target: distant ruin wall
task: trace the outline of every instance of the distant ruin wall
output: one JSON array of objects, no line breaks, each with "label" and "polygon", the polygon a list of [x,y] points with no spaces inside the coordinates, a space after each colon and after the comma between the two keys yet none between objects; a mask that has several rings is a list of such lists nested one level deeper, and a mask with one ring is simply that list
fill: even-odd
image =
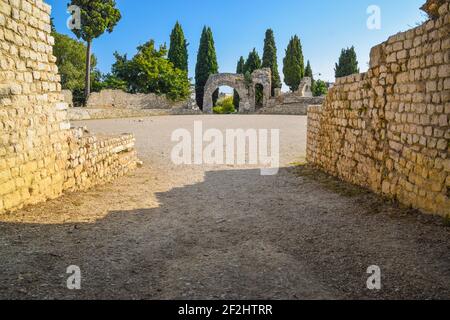
[{"label": "distant ruin wall", "polygon": [[309,162],[329,173],[352,183],[369,188],[378,193],[398,200],[402,203],[428,212],[443,215],[450,214],[450,161],[449,157],[450,141],[449,119],[450,113],[450,26],[449,1],[439,8],[439,19],[431,20],[418,27],[391,37],[388,41],[372,49],[370,67],[367,73],[340,78],[330,91],[323,105],[310,107],[308,114],[308,132],[307,157]]},{"label": "distant ruin wall", "polygon": [[268,106],[264,108],[257,110],[257,113],[262,114],[268,114],[291,115],[300,115],[307,116],[308,106],[321,104],[326,99],[323,97],[306,97],[302,96],[297,93],[284,93],[276,98],[272,98],[269,102]]},{"label": "distant ruin wall", "polygon": [[[100,143],[97,137],[86,139],[75,133],[67,119],[67,103],[63,102],[60,80],[52,51],[54,40],[50,34],[50,7],[41,0],[0,0],[0,192],[0,213],[17,209],[25,205],[36,203],[60,196],[66,190],[80,190],[96,184],[104,183],[134,167],[137,160],[133,149],[131,137],[103,138]],[[127,148],[118,148],[123,143]],[[76,183],[70,183],[74,178]]]},{"label": "distant ruin wall", "polygon": [[180,102],[174,103],[164,95],[148,94],[132,94],[119,90],[103,90],[100,92],[96,92],[91,94],[88,100],[87,105],[88,108],[100,109],[105,108],[130,109],[162,109],[181,108],[187,104],[187,102]]}]

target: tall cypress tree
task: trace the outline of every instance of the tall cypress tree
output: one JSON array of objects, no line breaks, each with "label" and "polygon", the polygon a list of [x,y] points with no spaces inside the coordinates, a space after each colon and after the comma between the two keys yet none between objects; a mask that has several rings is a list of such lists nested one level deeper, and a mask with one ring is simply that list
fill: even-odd
[{"label": "tall cypress tree", "polygon": [[312,68],[309,59],[307,62],[307,65],[305,69],[305,73],[304,76],[307,77],[311,78],[312,82],[314,81]]},{"label": "tall cypress tree", "polygon": [[[236,70],[237,75],[238,74],[244,74],[244,70],[245,62],[244,58],[241,56],[239,61],[238,62]],[[239,107],[240,99],[239,95],[235,89],[234,92],[233,103],[236,109],[240,108]]]},{"label": "tall cypress tree", "polygon": [[342,49],[339,61],[336,65],[335,70],[335,74],[336,78],[343,77],[360,72],[358,65],[357,57],[354,46],[350,47],[352,48]]},{"label": "tall cypress tree", "polygon": [[282,88],[282,85],[278,69],[277,54],[277,50],[274,35],[273,29],[268,29],[265,35],[264,46],[264,50],[262,62],[262,68],[270,68],[272,73],[272,97],[275,93],[275,88]]},{"label": "tall cypress tree", "polygon": [[298,36],[296,34],[290,41],[286,50],[286,55],[283,61],[283,71],[285,79],[285,83],[289,86],[291,91],[298,91],[299,85],[305,74],[304,63],[304,59],[303,55],[301,42]]},{"label": "tall cypress tree", "polygon": [[170,37],[170,46],[168,54],[168,58],[170,62],[172,62],[175,67],[181,70],[188,72],[188,44],[185,37],[182,27],[177,20]]},{"label": "tall cypress tree", "polygon": [[[262,63],[258,53],[255,48],[254,50],[250,52],[246,62],[244,65],[244,73],[247,77],[252,74],[255,70],[260,69]],[[261,105],[263,100],[263,89],[258,85],[255,90],[255,100],[257,105]]]},{"label": "tall cypress tree", "polygon": [[[195,72],[196,90],[196,100],[199,107],[203,109],[204,88],[207,81],[210,75],[218,73],[218,66],[216,53],[213,36],[212,32],[210,28],[205,26],[202,32],[197,58],[196,68]],[[213,101],[217,101],[218,91],[214,93]]]},{"label": "tall cypress tree", "polygon": [[244,65],[244,74],[250,73],[250,74],[254,72],[256,70],[261,68],[261,65],[262,63],[259,55],[255,48],[250,52],[246,61]]}]

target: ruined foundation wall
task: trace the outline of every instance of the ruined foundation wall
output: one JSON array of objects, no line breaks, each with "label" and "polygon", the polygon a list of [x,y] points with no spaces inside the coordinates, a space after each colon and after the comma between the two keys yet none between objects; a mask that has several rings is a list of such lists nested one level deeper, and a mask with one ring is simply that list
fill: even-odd
[{"label": "ruined foundation wall", "polygon": [[323,105],[310,107],[308,111],[308,136],[307,157],[309,162],[329,173],[352,183],[369,188],[378,193],[398,200],[402,203],[427,212],[445,215],[450,214],[449,190],[450,186],[450,160],[448,156],[450,136],[449,122],[450,114],[450,24],[449,1],[439,8],[439,19],[431,20],[418,27],[391,37],[388,41],[372,49],[369,72],[338,79],[335,87],[331,89]]},{"label": "ruined foundation wall", "polygon": [[[41,0],[0,0],[0,213],[60,196],[71,185],[67,181],[72,178],[71,161],[73,154],[83,154],[84,150],[98,150],[98,145],[86,143],[70,129],[70,124],[67,120],[67,104],[63,102],[60,80],[52,47],[54,40],[50,34],[50,7]],[[99,184],[107,180],[97,173],[95,165],[91,170],[89,161],[83,163],[84,180],[89,179],[92,184]],[[108,158],[115,159],[116,154],[115,150],[108,150]],[[81,182],[69,189],[83,189],[85,184]],[[109,162],[105,162],[104,166],[109,166]],[[128,164],[133,167],[133,160]],[[124,171],[129,169],[124,167]]]}]

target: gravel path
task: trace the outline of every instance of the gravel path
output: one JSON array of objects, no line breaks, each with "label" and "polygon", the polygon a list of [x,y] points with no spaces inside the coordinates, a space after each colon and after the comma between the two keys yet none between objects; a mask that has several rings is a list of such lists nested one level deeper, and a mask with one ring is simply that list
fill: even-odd
[{"label": "gravel path", "polygon": [[[0,216],[0,298],[37,299],[96,299],[170,299],[174,298],[193,299],[421,299],[450,299],[450,228],[444,226],[442,219],[422,214],[385,201],[368,192],[341,182],[299,164],[305,160],[306,117],[292,116],[172,116],[138,119],[92,121],[87,123],[91,131],[113,133],[132,132],[136,135],[138,152],[145,165],[131,175],[114,183],[82,193],[75,193],[8,215]],[[177,128],[192,129],[194,120],[202,120],[205,128],[281,128],[281,170],[277,176],[262,176],[255,167],[229,167],[175,166],[170,162],[171,134]],[[66,288],[66,268],[70,265],[80,266],[82,274],[82,290],[72,292]],[[366,289],[367,267],[378,264],[382,272],[382,289],[377,292]]]}]

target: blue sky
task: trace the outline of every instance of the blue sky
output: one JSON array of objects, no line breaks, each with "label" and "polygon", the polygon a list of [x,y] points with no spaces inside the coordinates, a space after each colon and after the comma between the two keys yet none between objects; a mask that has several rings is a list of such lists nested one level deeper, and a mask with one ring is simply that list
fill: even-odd
[{"label": "blue sky", "polygon": [[[205,24],[213,29],[220,71],[234,73],[238,59],[242,54],[245,58],[254,47],[262,54],[265,29],[271,28],[275,31],[280,72],[282,76],[282,61],[285,49],[291,36],[297,34],[301,38],[305,58],[311,61],[314,73],[321,73],[320,78],[334,82],[334,64],[338,58],[342,48],[355,45],[361,70],[366,71],[371,47],[385,40],[391,35],[408,29],[426,19],[419,9],[425,0],[279,0],[275,1],[253,0],[167,0],[163,1],[145,0],[117,0],[118,6],[122,13],[122,19],[112,34],[106,34],[94,41],[93,50],[99,61],[98,67],[103,72],[108,72],[114,60],[113,52],[127,53],[131,57],[136,51],[136,47],[152,38],[158,43],[169,43],[169,35],[177,19],[182,25],[189,43],[189,56],[190,76],[193,78],[201,30]],[[62,33],[73,35],[66,27],[67,14],[66,7],[68,0],[46,0],[54,8],[52,13],[57,30]],[[381,30],[369,30],[365,24],[369,16],[366,11],[371,4],[381,7]]]}]

